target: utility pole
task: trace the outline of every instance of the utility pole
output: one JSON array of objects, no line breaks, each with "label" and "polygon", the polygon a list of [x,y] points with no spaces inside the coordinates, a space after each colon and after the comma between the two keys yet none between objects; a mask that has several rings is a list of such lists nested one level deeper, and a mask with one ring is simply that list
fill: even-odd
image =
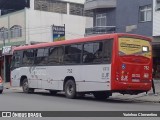
[{"label": "utility pole", "polygon": [[[4,84],[6,81],[6,66],[5,62],[6,64],[5,53],[4,56],[4,60],[3,64],[4,68],[3,66],[4,70],[4,79],[3,77],[4,80]],[[5,30],[4,29],[2,34],[3,36],[3,49],[5,48]],[[4,51],[5,50],[3,50],[3,51]]]}]

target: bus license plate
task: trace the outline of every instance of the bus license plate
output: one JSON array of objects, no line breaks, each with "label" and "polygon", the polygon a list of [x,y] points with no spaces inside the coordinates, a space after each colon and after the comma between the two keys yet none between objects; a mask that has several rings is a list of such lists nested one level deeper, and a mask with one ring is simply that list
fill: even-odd
[{"label": "bus license plate", "polygon": [[138,78],[132,78],[132,82],[140,82],[140,79]]}]

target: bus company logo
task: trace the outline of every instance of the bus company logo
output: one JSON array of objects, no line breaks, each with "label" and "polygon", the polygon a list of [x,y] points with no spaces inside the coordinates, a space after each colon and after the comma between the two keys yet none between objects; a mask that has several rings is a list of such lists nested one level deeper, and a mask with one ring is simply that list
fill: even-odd
[{"label": "bus company logo", "polygon": [[12,116],[11,112],[2,112],[2,117],[12,117],[11,114]]},{"label": "bus company logo", "polygon": [[122,68],[123,70],[126,69],[126,64],[122,64]]}]

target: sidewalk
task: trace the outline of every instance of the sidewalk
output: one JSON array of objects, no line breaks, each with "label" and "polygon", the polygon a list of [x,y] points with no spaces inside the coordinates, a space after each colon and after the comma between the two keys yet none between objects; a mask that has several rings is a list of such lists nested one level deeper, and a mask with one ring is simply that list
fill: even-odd
[{"label": "sidewalk", "polygon": [[136,95],[124,95],[117,93],[113,93],[113,95],[109,98],[119,100],[133,101],[142,102],[147,102],[160,103],[160,80],[154,80],[155,90],[156,94],[154,94],[152,89],[146,94],[147,93],[143,93]]},{"label": "sidewalk", "polygon": [[4,89],[8,89],[17,90],[22,90],[22,87],[12,87],[10,86],[10,82],[6,82],[5,84],[4,82]]},{"label": "sidewalk", "polygon": [[[147,93],[143,93],[136,95],[124,95],[117,93],[112,93],[114,94],[110,97],[108,98],[111,99],[119,100],[128,101],[143,102],[147,102],[160,103],[160,80],[154,80],[155,90],[156,94],[153,94],[153,90],[152,89],[146,94]],[[4,89],[20,90],[22,90],[22,88],[20,87],[12,87],[11,88],[10,83],[5,83],[4,85]]]}]

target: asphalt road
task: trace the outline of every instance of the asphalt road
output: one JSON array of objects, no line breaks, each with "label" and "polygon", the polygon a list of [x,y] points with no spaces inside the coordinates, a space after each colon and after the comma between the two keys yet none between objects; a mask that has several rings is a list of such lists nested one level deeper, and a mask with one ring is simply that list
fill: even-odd
[{"label": "asphalt road", "polygon": [[[126,101],[110,99],[104,101],[100,101],[96,100],[91,96],[86,96],[85,98],[75,99],[67,99],[63,94],[59,94],[56,96],[54,96],[50,95],[48,91],[36,91],[36,93],[32,94],[26,94],[21,91],[23,90],[19,90],[5,89],[3,93],[3,94],[0,95],[0,111],[160,111],[160,104],[150,103],[144,103],[136,101]],[[97,118],[88,118],[89,120],[93,120]],[[61,118],[57,118],[57,120],[61,120]],[[79,120],[83,118],[77,118]],[[125,118],[122,118],[122,120],[125,120]],[[100,120],[102,119],[104,118],[100,118]],[[134,118],[130,118],[131,120]],[[70,119],[71,120],[74,118]]]}]

